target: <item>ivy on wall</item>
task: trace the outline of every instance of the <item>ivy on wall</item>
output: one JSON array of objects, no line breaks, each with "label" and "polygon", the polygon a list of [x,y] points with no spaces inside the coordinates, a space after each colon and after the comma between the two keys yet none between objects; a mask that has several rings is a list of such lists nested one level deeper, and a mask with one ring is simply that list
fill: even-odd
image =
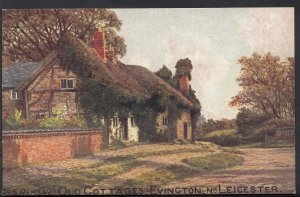
[{"label": "ivy on wall", "polygon": [[87,48],[71,36],[63,36],[59,43],[59,50],[58,50],[62,66],[65,70],[74,72],[79,78],[77,85],[77,99],[83,109],[85,116],[85,118],[89,126],[99,125],[100,121],[94,121],[97,120],[104,119],[105,135],[105,143],[109,138],[110,124],[111,118],[117,114],[120,120],[126,120],[130,112],[135,118],[136,125],[139,127],[139,135],[140,141],[157,141],[161,136],[156,132],[157,130],[156,119],[158,114],[167,110],[169,115],[168,120],[169,127],[167,135],[169,140],[175,139],[176,124],[175,124],[181,113],[181,109],[188,108],[177,101],[175,97],[169,95],[159,90],[160,88],[153,92],[149,99],[137,93],[129,92],[125,89],[119,86],[107,76],[99,70],[99,61],[95,58],[99,57],[90,54],[88,46]]}]

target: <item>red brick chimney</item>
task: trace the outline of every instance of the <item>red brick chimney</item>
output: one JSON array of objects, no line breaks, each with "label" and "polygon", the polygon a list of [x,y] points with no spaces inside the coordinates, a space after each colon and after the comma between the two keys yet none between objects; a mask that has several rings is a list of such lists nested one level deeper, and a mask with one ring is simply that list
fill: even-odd
[{"label": "red brick chimney", "polygon": [[102,58],[104,62],[106,62],[106,58],[105,41],[105,32],[100,28],[94,32],[94,47],[97,52],[101,58]]},{"label": "red brick chimney", "polygon": [[181,75],[179,79],[179,87],[180,93],[181,91],[184,95],[188,95],[189,93],[189,79],[187,75]]}]

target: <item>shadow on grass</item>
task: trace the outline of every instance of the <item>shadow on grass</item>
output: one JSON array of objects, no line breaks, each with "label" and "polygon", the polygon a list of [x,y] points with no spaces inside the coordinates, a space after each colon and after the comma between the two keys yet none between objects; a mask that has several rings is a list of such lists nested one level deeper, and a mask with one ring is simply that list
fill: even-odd
[{"label": "shadow on grass", "polygon": [[172,164],[163,167],[140,175],[131,179],[127,180],[122,184],[116,187],[121,188],[147,188],[151,186],[160,187],[164,185],[169,182],[182,179],[188,177],[198,176],[201,171],[193,169],[181,164]]},{"label": "shadow on grass", "polygon": [[[141,164],[141,161],[130,160],[125,162],[109,163],[102,163],[92,165],[88,167],[77,169],[68,170],[62,175],[49,174],[39,173],[38,175],[34,175],[26,172],[28,178],[23,177],[22,183],[18,183],[9,185],[4,185],[4,190],[10,190],[15,189],[21,191],[22,189],[31,190],[40,190],[41,188],[46,191],[51,191],[50,194],[55,195],[59,194],[59,190],[63,191],[65,188],[75,191],[75,189],[83,191],[84,187],[88,186],[92,186],[104,179],[123,173],[127,172]],[[14,169],[20,171],[22,169]]]},{"label": "shadow on grass", "polygon": [[[237,153],[222,152],[214,154],[204,157],[197,157],[185,159],[181,161],[185,164],[176,164],[168,165],[158,169],[148,172],[142,174],[138,176],[131,179],[127,180],[122,184],[118,186],[119,188],[134,187],[141,187],[143,188],[148,187],[151,185],[158,187],[160,187],[172,181],[179,180],[186,178],[194,177],[202,175],[208,172],[208,170],[216,170],[228,168],[238,165],[240,165],[243,163],[244,159],[240,156]],[[233,151],[233,149],[226,149],[226,151]]]},{"label": "shadow on grass", "polygon": [[160,156],[170,154],[188,153],[195,152],[201,153],[206,152],[213,152],[215,151],[209,148],[204,149],[199,147],[200,148],[183,148],[171,150],[165,150],[149,152],[140,152],[132,154],[118,156],[112,157],[105,159],[105,161],[110,162],[118,162],[123,161],[136,159],[145,157],[150,156]]}]

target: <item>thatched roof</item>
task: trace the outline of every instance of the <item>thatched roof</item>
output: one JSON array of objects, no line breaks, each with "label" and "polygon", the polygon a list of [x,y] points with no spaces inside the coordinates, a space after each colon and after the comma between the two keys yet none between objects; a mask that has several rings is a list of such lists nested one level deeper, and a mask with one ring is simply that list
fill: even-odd
[{"label": "thatched roof", "polygon": [[[180,91],[172,87],[167,83],[152,72],[146,68],[138,65],[127,65],[119,61],[115,64],[114,64],[108,60],[104,62],[95,50],[77,38],[71,35],[65,35],[60,41],[60,46],[58,51],[53,51],[42,61],[38,63],[26,62],[28,63],[13,63],[2,71],[2,83],[4,88],[14,88],[17,90],[22,90],[28,86],[44,68],[55,62],[60,58],[62,66],[66,66],[73,71],[77,69],[77,74],[81,74],[88,71],[95,75],[96,80],[106,83],[126,93],[146,99],[150,98],[152,94],[158,91],[169,94],[169,95],[174,97],[182,105],[194,108],[198,108],[199,104],[183,95]],[[84,67],[80,67],[80,65],[84,65]]]},{"label": "thatched roof", "polygon": [[[112,85],[134,95],[138,95],[144,98],[150,98],[153,93],[160,91],[168,94],[173,97],[183,105],[194,108],[198,108],[198,104],[185,96],[178,90],[172,87],[166,82],[144,67],[136,65],[126,65],[119,61],[115,64],[114,64],[108,60],[104,62],[95,50],[77,38],[69,34],[60,39],[59,55],[61,59],[63,66],[70,67],[71,66],[80,73],[84,71],[89,71],[94,74],[96,79]],[[84,69],[81,65],[84,65]]]}]

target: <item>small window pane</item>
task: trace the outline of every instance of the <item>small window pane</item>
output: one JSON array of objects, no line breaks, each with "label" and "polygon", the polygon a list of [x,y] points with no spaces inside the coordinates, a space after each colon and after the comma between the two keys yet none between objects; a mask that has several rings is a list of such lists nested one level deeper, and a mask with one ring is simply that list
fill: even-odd
[{"label": "small window pane", "polygon": [[69,89],[73,88],[73,80],[68,80],[67,82],[68,88],[71,88]]},{"label": "small window pane", "polygon": [[66,79],[61,79],[61,88],[67,88],[67,84]]},{"label": "small window pane", "polygon": [[18,92],[16,92],[12,91],[11,94],[11,98],[15,100],[20,98],[19,97]]},{"label": "small window pane", "polygon": [[131,125],[132,127],[135,126],[134,123],[134,117],[131,117]]}]

